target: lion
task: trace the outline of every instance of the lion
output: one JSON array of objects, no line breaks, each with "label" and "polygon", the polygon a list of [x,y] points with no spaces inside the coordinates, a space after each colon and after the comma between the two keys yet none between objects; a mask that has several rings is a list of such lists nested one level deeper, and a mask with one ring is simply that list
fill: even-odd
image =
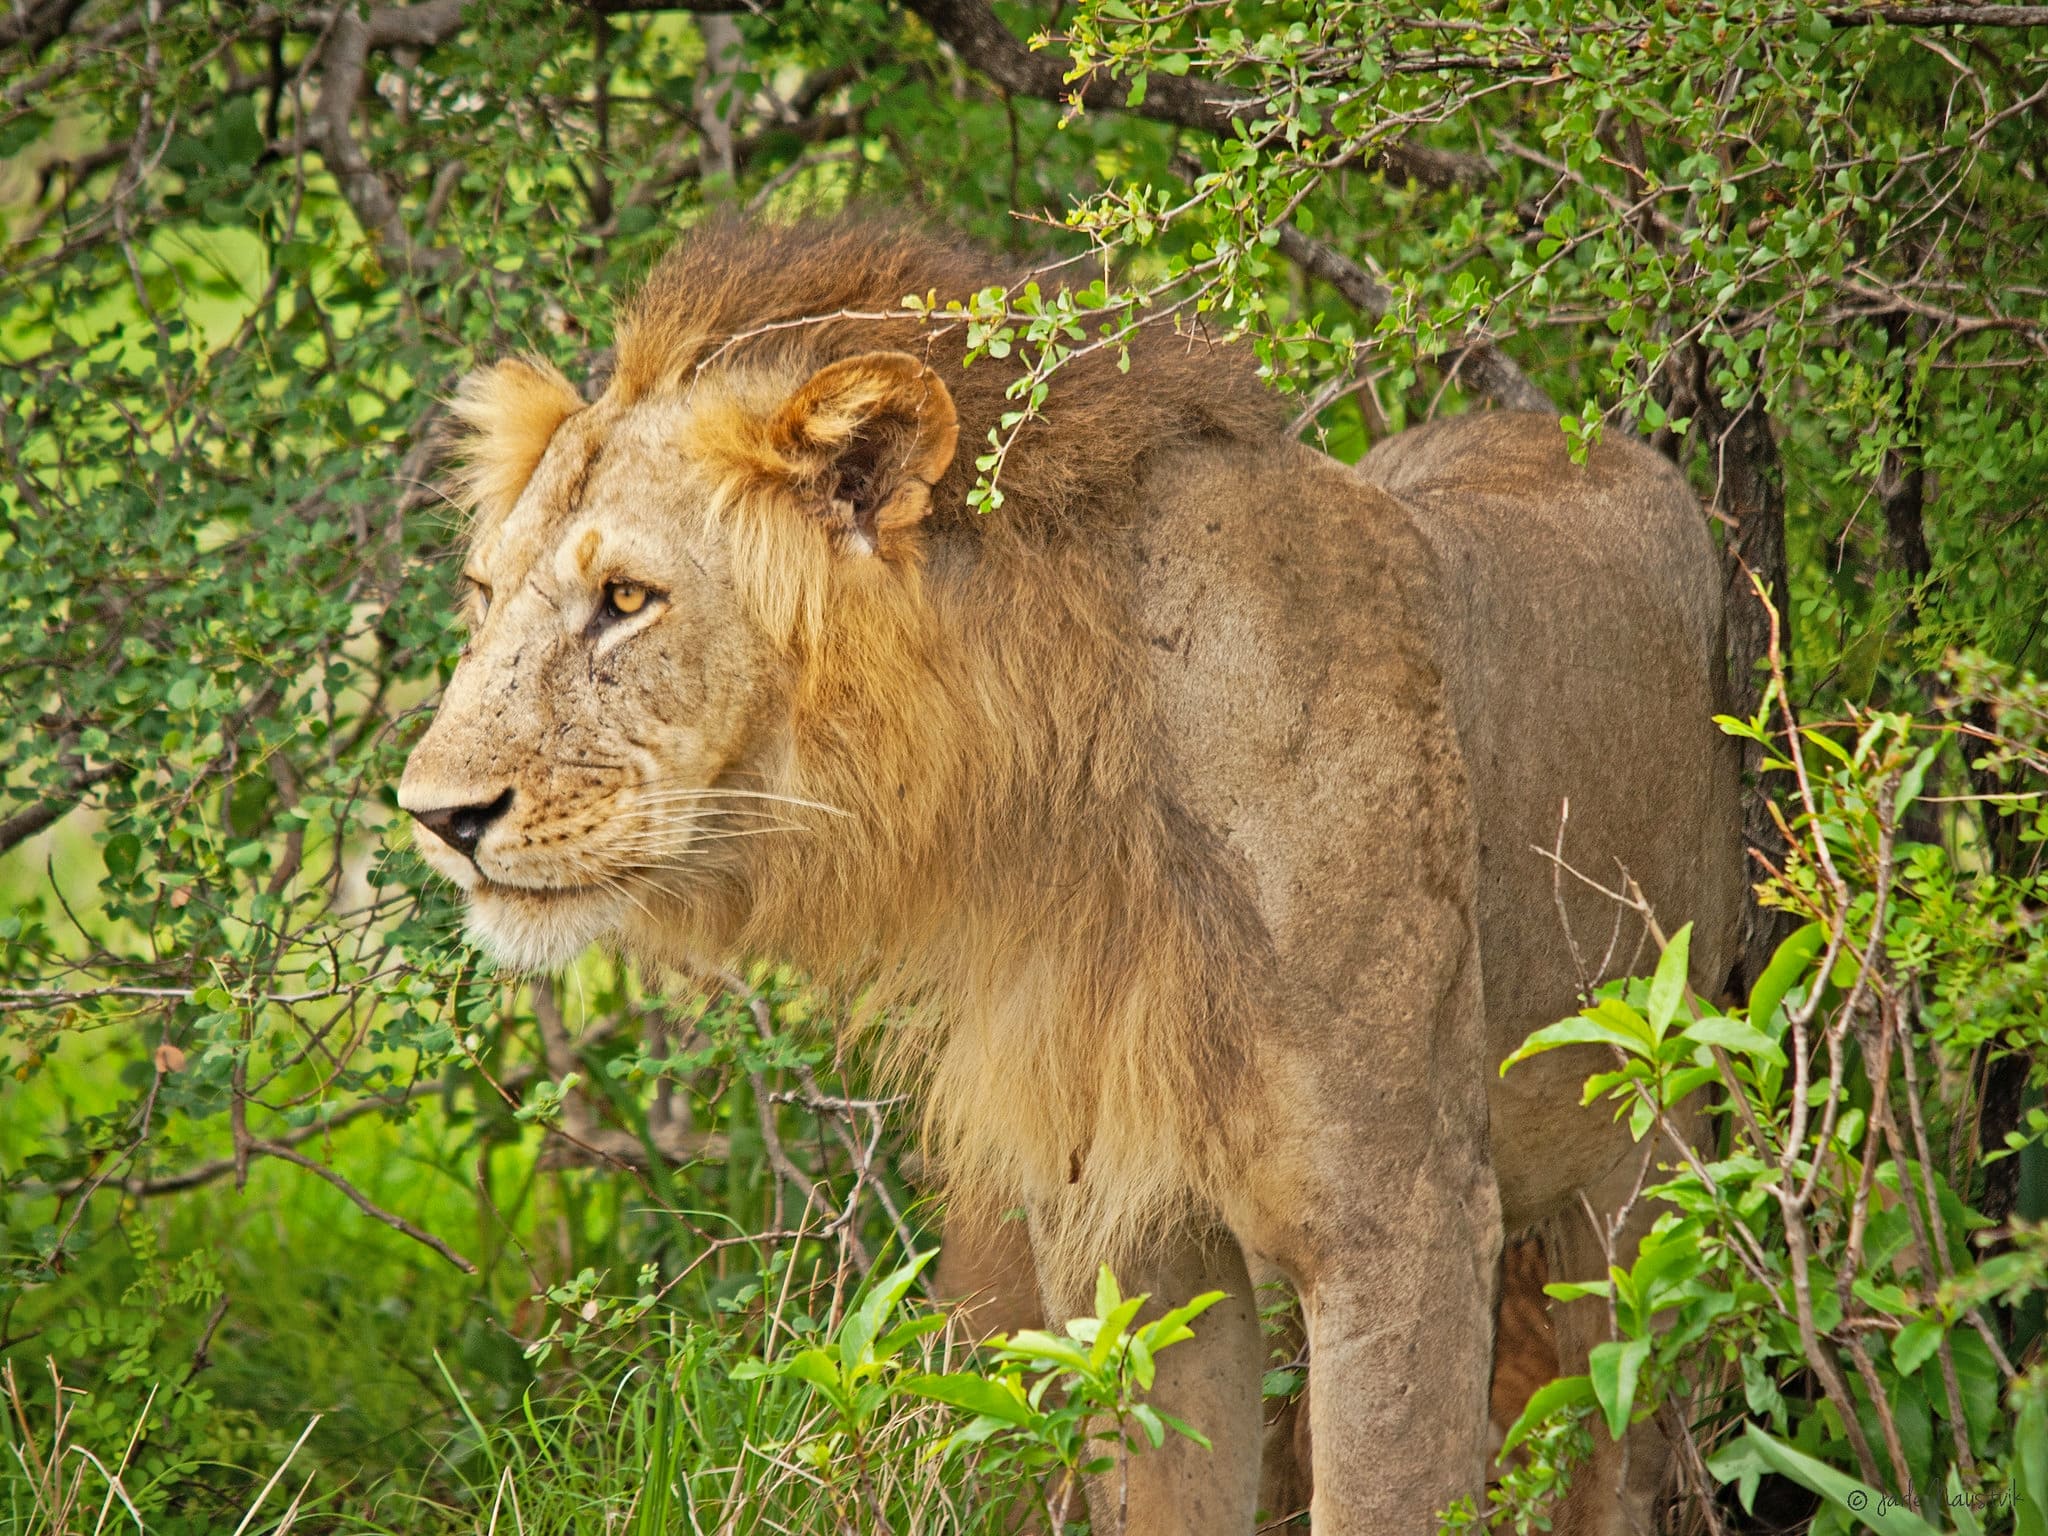
[{"label": "lion", "polygon": [[[593,402],[545,362],[513,357],[465,381],[468,644],[399,787],[426,862],[462,889],[473,939],[509,968],[550,971],[598,941],[656,971],[773,956],[844,995],[882,1076],[916,1093],[926,1148],[965,1221],[1021,1205],[1043,1306],[1054,1317],[1088,1312],[1098,1262],[1163,1303],[1215,1288],[1228,1296],[1160,1364],[1152,1401],[1201,1429],[1214,1449],[1176,1438],[1127,1464],[1130,1530],[1244,1535],[1256,1519],[1264,1355],[1248,1265],[1283,1273],[1299,1292],[1312,1360],[1313,1521],[1321,1532],[1421,1533],[1485,1481],[1494,1289],[1504,1234],[1542,1224],[1553,1278],[1599,1276],[1606,1260],[1580,1196],[1604,1213],[1626,1204],[1640,1148],[1576,1091],[1592,1060],[1563,1051],[1499,1076],[1510,1049],[1577,1005],[1582,967],[1633,960],[1641,936],[1549,854],[1610,880],[1621,865],[1659,912],[1693,920],[1693,984],[1713,992],[1729,973],[1743,885],[1734,749],[1709,723],[1724,694],[1719,568],[1703,515],[1676,471],[1642,447],[1609,442],[1575,465],[1553,419],[1487,412],[1392,436],[1356,472],[1298,442],[1244,349],[1148,325],[1128,346],[1077,344],[1040,412],[1001,444],[1017,360],[963,363],[963,327],[905,311],[905,295],[960,299],[1020,275],[965,244],[862,216],[705,226],[680,241],[620,313],[614,372]],[[1632,1448],[1581,1480],[1577,1529],[1623,1530],[1654,1490],[1661,1452]],[[1601,1320],[1559,1313],[1561,1363],[1582,1362]],[[971,509],[978,458],[1000,453],[999,507]]]}]

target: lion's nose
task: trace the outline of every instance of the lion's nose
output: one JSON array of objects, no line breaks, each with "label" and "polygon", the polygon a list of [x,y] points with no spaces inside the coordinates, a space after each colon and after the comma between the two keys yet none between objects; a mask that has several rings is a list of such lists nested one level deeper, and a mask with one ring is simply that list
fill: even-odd
[{"label": "lion's nose", "polygon": [[415,809],[410,812],[414,819],[442,840],[474,862],[476,848],[490,826],[506,813],[512,803],[515,791],[508,787],[495,799],[486,803],[428,809]]}]

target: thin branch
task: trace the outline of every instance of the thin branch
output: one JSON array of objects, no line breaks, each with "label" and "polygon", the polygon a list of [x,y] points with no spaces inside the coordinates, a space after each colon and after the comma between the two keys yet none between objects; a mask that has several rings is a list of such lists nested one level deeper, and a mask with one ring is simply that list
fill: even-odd
[{"label": "thin branch", "polygon": [[[1304,271],[1331,284],[1360,312],[1378,318],[1386,313],[1394,301],[1390,291],[1359,264],[1327,244],[1304,234],[1290,224],[1279,225],[1278,249]],[[1556,414],[1556,404],[1496,344],[1482,339],[1454,355],[1449,365],[1468,387],[1506,409]]]},{"label": "thin branch", "polygon": [[1967,26],[1972,27],[2025,28],[2048,25],[2048,5],[2023,5],[1934,4],[1930,5],[1876,5],[1865,7],[1832,9],[1822,13],[1833,26],[1856,27],[1882,22],[1893,25],[1911,27]]},{"label": "thin branch", "polygon": [[599,16],[670,13],[677,12],[701,15],[727,15],[743,11],[758,15],[765,14],[775,7],[751,1],[736,4],[734,0],[585,0],[591,10]]},{"label": "thin branch", "polygon": [[410,265],[419,263],[425,254],[414,250],[404,228],[396,199],[353,135],[350,121],[365,85],[369,53],[397,46],[422,49],[447,41],[459,29],[463,0],[424,0],[421,4],[380,9],[363,18],[347,5],[335,12],[322,55],[322,84],[312,115],[313,136],[326,162],[363,227],[381,243],[404,255]]},{"label": "thin branch", "polygon": [[[374,1097],[363,1098],[322,1119],[289,1130],[274,1142],[250,1141],[249,1151],[272,1145],[297,1146],[376,1111],[397,1109],[425,1094],[441,1091],[444,1085],[438,1078],[420,1082],[396,1098]],[[146,1198],[181,1192],[206,1184],[237,1171],[238,1157],[225,1155],[173,1173],[149,1179],[136,1174],[112,1185],[131,1198]],[[31,1189],[32,1193],[69,1198],[94,1183],[91,1178],[80,1178]]]},{"label": "thin branch", "polygon": [[47,46],[65,33],[77,12],[83,8],[84,0],[44,0],[0,16],[0,50],[22,45],[31,58],[38,56]]},{"label": "thin branch", "polygon": [[280,1143],[259,1141],[251,1144],[251,1151],[287,1161],[310,1171],[336,1187],[367,1215],[433,1250],[465,1274],[477,1274],[477,1266],[434,1235],[427,1232],[408,1220],[378,1206],[338,1172]]},{"label": "thin branch", "polygon": [[[1150,74],[1142,103],[1129,105],[1129,84],[1099,69],[1080,80],[1068,81],[1073,61],[1056,51],[1029,49],[1001,22],[987,0],[904,0],[962,60],[1009,93],[1055,102],[1076,102],[1090,109],[1119,111],[1229,137],[1237,124],[1268,112],[1268,100],[1228,84],[1191,75]],[[1493,175],[1492,163],[1483,156],[1402,143],[1378,146],[1369,158],[1392,178],[1438,189],[1487,182]]]}]

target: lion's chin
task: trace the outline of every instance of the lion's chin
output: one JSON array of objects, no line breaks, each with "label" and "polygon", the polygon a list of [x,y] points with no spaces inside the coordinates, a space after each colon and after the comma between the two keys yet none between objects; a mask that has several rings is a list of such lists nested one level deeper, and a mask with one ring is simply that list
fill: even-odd
[{"label": "lion's chin", "polygon": [[471,940],[501,967],[520,972],[542,974],[560,972],[594,944],[617,933],[623,917],[620,897],[601,891],[538,892],[485,883],[470,891],[465,929]]}]

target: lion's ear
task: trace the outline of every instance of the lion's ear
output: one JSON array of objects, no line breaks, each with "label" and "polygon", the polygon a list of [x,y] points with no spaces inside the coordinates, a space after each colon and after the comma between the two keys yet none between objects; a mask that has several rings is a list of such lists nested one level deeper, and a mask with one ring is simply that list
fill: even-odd
[{"label": "lion's ear", "polygon": [[931,490],[952,462],[957,438],[957,414],[950,394],[933,370],[905,352],[878,351],[851,357],[823,367],[794,392],[775,417],[769,430],[778,456],[794,470],[792,490],[838,536],[841,547],[860,554],[893,554],[902,535],[928,513]]},{"label": "lion's ear", "polygon": [[473,372],[462,381],[450,405],[465,434],[456,482],[463,503],[486,519],[497,519],[509,512],[529,482],[558,426],[585,403],[567,378],[545,360],[517,356]]}]

